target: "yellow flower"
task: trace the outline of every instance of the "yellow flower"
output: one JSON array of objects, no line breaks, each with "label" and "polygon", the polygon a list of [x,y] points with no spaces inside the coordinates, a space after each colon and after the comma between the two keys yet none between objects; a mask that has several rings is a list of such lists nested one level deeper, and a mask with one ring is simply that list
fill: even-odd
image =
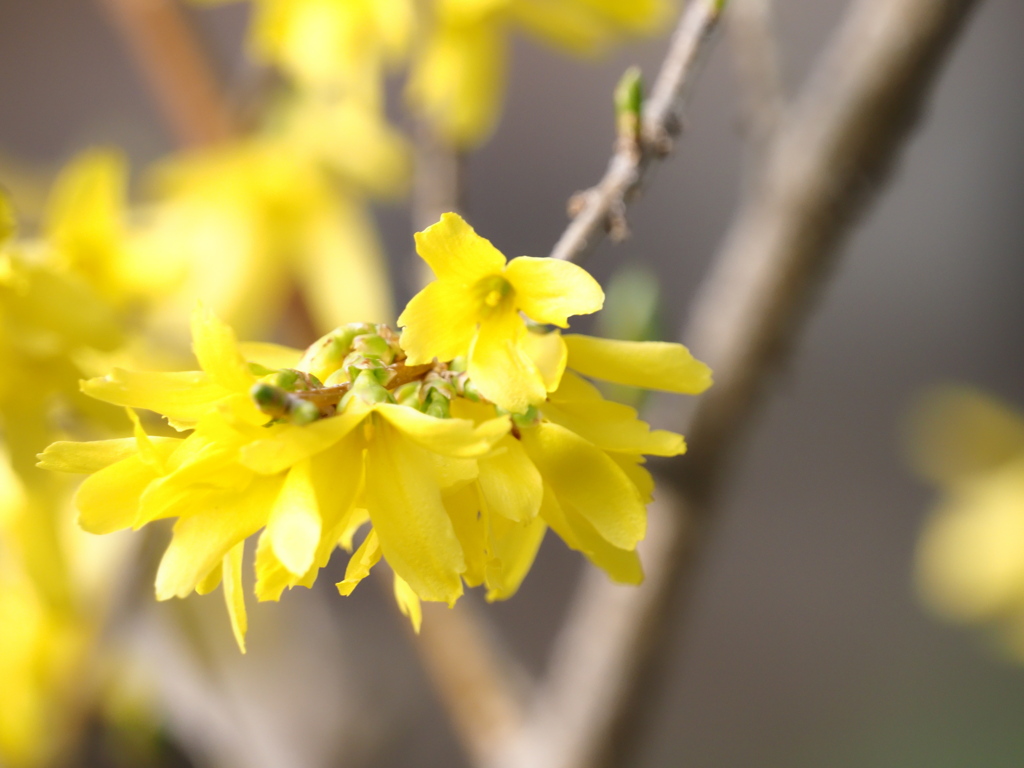
[{"label": "yellow flower", "polygon": [[511,412],[521,412],[545,399],[547,392],[556,387],[564,365],[565,350],[557,348],[544,355],[533,354],[524,315],[532,321],[566,327],[569,316],[596,312],[603,304],[603,292],[595,280],[581,268],[569,263],[543,258],[519,257],[506,264],[506,258],[487,240],[477,235],[459,215],[447,212],[436,225],[416,235],[417,252],[429,264],[437,279],[411,300],[397,322],[404,327],[401,342],[412,365],[467,356],[469,376],[483,397]]},{"label": "yellow flower", "polygon": [[[258,336],[271,330],[297,286],[302,288],[315,324],[323,331],[340,322],[363,320],[385,321],[394,316],[389,284],[375,228],[363,201],[348,187],[335,186],[323,162],[310,154],[312,120],[303,120],[301,133],[279,138],[249,140],[174,159],[164,164],[155,174],[161,194],[152,222],[138,245],[153,263],[181,264],[186,280],[155,322],[172,328],[198,297],[244,332]],[[401,172],[394,144],[374,154],[386,139],[356,118],[338,117],[348,126],[361,128],[348,138],[366,161],[372,161],[382,180]],[[347,170],[368,177],[373,176],[373,168],[352,163]]]},{"label": "yellow flower", "polygon": [[1024,511],[1024,418],[985,394],[966,388],[949,388],[934,392],[919,407],[913,443],[915,461],[921,473],[939,486],[942,495],[920,538],[917,559],[917,582],[923,598],[940,616],[963,623],[982,623],[995,627],[997,639],[1017,658],[1024,661]]},{"label": "yellow flower", "polygon": [[456,146],[465,147],[480,143],[492,131],[500,110],[504,85],[509,34],[520,29],[560,49],[579,55],[592,55],[623,34],[648,34],[661,28],[674,4],[669,0],[637,0],[630,2],[611,0],[435,0],[433,26],[413,63],[408,96],[418,110],[433,122],[441,136]]},{"label": "yellow flower", "polygon": [[[255,10],[249,42],[256,58],[277,65],[301,87],[321,90],[341,88],[348,94],[376,104],[381,96],[381,79],[383,66],[404,56],[410,44],[414,21],[414,0],[254,0]],[[228,0],[193,0],[206,5],[220,4]]]},{"label": "yellow flower", "polygon": [[[686,450],[681,436],[648,427],[632,408],[605,400],[580,374],[632,386],[695,394],[710,385],[710,371],[677,344],[610,341],[527,328],[516,310],[562,325],[575,308],[600,304],[600,290],[582,270],[560,262],[548,273],[532,259],[509,263],[456,217],[448,216],[437,229],[453,228],[463,236],[421,237],[421,251],[443,278],[455,282],[450,297],[457,304],[467,290],[476,303],[434,328],[462,341],[421,362],[403,349],[396,334],[383,325],[354,324],[334,330],[302,353],[271,345],[238,345],[232,330],[202,308],[193,317],[193,345],[201,370],[181,373],[115,372],[82,385],[86,394],[128,408],[135,425],[135,438],[87,443],[55,443],[40,456],[44,468],[89,474],[75,496],[82,528],[102,534],[164,518],[178,518],[155,580],[158,600],[212,591],[221,581],[235,634],[243,649],[247,621],[241,574],[246,539],[262,530],[256,549],[256,596],[261,600],[278,600],[285,588],[311,585],[338,546],[351,551],[357,535],[363,535],[337,588],[347,596],[382,558],[395,571],[395,600],[417,628],[422,618],[420,600],[454,603],[466,586],[486,585],[488,600],[510,598],[525,578],[548,527],[619,582],[638,583],[643,576],[635,546],[643,538],[654,481],[642,465],[645,455],[675,456]],[[488,396],[485,381],[501,382],[507,362],[488,355],[473,363],[490,309],[507,314],[499,328],[510,333],[501,343],[540,383],[540,401],[511,416]],[[153,410],[189,436],[158,439],[145,434],[132,408]]]}]

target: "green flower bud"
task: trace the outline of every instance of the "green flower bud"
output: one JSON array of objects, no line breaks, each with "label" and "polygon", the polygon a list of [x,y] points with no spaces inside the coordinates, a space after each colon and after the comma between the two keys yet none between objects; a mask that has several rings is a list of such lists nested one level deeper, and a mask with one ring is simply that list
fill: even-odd
[{"label": "green flower bud", "polygon": [[280,418],[287,413],[290,399],[288,393],[277,387],[265,382],[258,382],[250,388],[250,395],[260,411],[274,418]]},{"label": "green flower bud", "polygon": [[299,426],[309,424],[321,418],[321,413],[318,407],[314,403],[303,400],[294,399],[289,410],[289,416],[291,421]]},{"label": "green flower bud", "polygon": [[300,380],[300,372],[292,369],[282,369],[275,374],[273,382],[276,386],[287,391],[291,392],[296,390]]},{"label": "green flower bud", "polygon": [[381,384],[376,375],[376,371],[368,370],[360,371],[353,381],[352,388],[343,400],[343,402],[350,396],[358,397],[368,403],[394,403],[395,399]]},{"label": "green flower bud", "polygon": [[534,425],[539,419],[539,410],[534,406],[529,406],[527,410],[521,414],[511,414],[511,419],[516,426],[523,427],[528,427]]},{"label": "green flower bud", "polygon": [[429,415],[438,418],[445,419],[450,418],[450,399],[442,394],[438,389],[432,389],[428,391],[424,412]]},{"label": "green flower bud", "polygon": [[421,384],[418,380],[405,383],[391,392],[397,403],[419,409],[422,404],[421,389]]}]

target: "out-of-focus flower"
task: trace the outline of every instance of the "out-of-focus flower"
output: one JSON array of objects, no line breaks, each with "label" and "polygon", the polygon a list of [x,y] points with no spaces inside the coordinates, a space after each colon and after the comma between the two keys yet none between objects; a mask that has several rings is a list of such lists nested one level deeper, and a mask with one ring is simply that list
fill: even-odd
[{"label": "out-of-focus flower", "polygon": [[672,0],[637,0],[633,2],[617,2],[613,0],[435,0],[424,42],[417,50],[412,67],[409,95],[416,108],[433,122],[441,136],[454,145],[464,147],[478,144],[490,134],[500,112],[504,89],[508,38],[514,31],[523,31],[560,49],[578,55],[593,55],[623,35],[649,34],[660,29],[672,10]]},{"label": "out-of-focus flower", "polygon": [[[402,148],[398,139],[386,131],[378,131],[358,111],[338,109],[319,115],[294,115],[294,130],[283,136],[251,139],[168,161],[155,174],[161,201],[153,210],[153,223],[138,246],[154,262],[185,262],[187,279],[165,311],[170,325],[199,297],[245,332],[255,335],[269,333],[295,290],[300,289],[307,300],[314,324],[325,330],[340,321],[363,319],[387,322],[393,315],[390,289],[372,218],[357,192],[360,182],[381,193],[400,184],[404,171]],[[325,154],[331,146],[326,133],[336,126],[348,150],[334,149],[333,161]],[[343,178],[331,173],[332,166]]]},{"label": "out-of-focus flower", "polygon": [[[53,444],[40,456],[43,468],[90,474],[75,496],[82,527],[97,534],[141,526],[162,518],[177,518],[173,538],[160,564],[156,586],[158,599],[209,592],[221,582],[238,642],[244,644],[246,617],[241,576],[245,540],[262,529],[256,549],[256,597],[276,601],[287,587],[311,585],[336,548],[351,549],[357,532],[370,523],[337,588],[348,595],[382,558],[394,570],[396,601],[418,627],[421,600],[455,603],[465,585],[486,585],[491,600],[512,596],[527,573],[548,527],[620,582],[637,583],[643,577],[635,547],[643,537],[653,482],[642,466],[645,455],[675,456],[686,449],[680,435],[648,428],[632,408],[606,400],[578,374],[634,386],[697,394],[710,384],[710,371],[677,344],[610,341],[525,327],[504,342],[519,345],[532,370],[549,372],[549,394],[514,416],[487,397],[459,345],[442,358],[416,363],[393,331],[382,325],[354,324],[336,329],[302,353],[271,345],[239,345],[229,327],[201,308],[193,318],[193,345],[201,370],[181,373],[145,373],[120,370],[83,384],[85,393],[117,405],[156,411],[179,430],[192,430],[186,438],[150,438],[137,423],[134,439]],[[443,274],[482,273],[476,260],[481,249],[502,282],[504,259],[458,218],[446,217],[440,228],[456,227],[462,238],[435,238],[424,254]],[[563,323],[569,308],[594,301],[601,291],[585,276],[546,284],[546,292],[526,290],[524,308]],[[420,311],[425,327],[469,339],[475,331],[477,317],[467,311],[451,320],[467,327],[451,328],[429,316],[430,308]],[[502,362],[484,374],[497,380],[508,374]],[[467,278],[458,290],[478,294],[475,281]],[[559,277],[570,265],[553,262]],[[430,329],[421,338],[432,343]]]},{"label": "out-of-focus flower", "polygon": [[[254,57],[258,60],[274,64],[293,79],[299,87],[320,92],[327,91],[355,97],[365,103],[380,104],[382,72],[386,66],[404,57],[410,45],[415,21],[415,0],[254,0],[254,13],[249,40]],[[197,4],[218,5],[235,0],[194,0]]]},{"label": "out-of-focus flower", "polygon": [[984,624],[994,628],[998,639],[1016,657],[1024,661],[1024,417],[992,398],[969,388],[949,388],[937,391],[922,401],[916,416],[913,438],[914,459],[920,471],[941,489],[941,497],[925,527],[918,547],[917,582],[923,598],[937,613],[953,621]]},{"label": "out-of-focus flower", "polygon": [[535,322],[567,327],[569,316],[598,312],[605,296],[596,281],[584,269],[567,262],[543,258],[519,257],[506,264],[506,259],[490,242],[478,235],[458,214],[448,213],[436,224],[416,235],[417,252],[429,264],[437,279],[412,298],[397,322],[404,327],[402,342],[412,365],[467,356],[468,374],[483,397],[516,414],[544,401],[547,392],[556,388],[565,366],[565,352],[559,335],[549,337],[552,348],[539,355],[531,348],[540,342],[537,335],[529,334],[523,316]]}]

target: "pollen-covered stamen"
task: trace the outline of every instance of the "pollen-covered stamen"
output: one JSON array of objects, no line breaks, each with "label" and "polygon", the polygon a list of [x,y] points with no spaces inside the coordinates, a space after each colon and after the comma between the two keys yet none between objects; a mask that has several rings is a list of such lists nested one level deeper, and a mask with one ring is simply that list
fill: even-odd
[{"label": "pollen-covered stamen", "polygon": [[515,291],[511,283],[501,275],[491,275],[482,279],[474,286],[474,290],[479,299],[482,315],[486,317],[496,312],[512,309]]}]

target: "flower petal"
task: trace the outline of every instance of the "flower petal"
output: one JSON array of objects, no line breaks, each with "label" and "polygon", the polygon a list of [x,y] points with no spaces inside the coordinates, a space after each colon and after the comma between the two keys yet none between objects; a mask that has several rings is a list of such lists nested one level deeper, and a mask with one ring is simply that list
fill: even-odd
[{"label": "flower petal", "polygon": [[576,511],[569,507],[563,507],[558,501],[550,488],[545,488],[544,500],[541,511],[541,517],[565,542],[570,548],[581,551],[597,566],[606,572],[613,581],[624,584],[637,585],[643,581],[643,570],[636,550],[626,550],[615,547],[604,538]]},{"label": "flower petal", "polygon": [[268,519],[266,531],[276,558],[293,574],[302,577],[312,566],[321,535],[321,521],[316,492],[312,480],[310,460],[306,459],[294,465],[289,472]]},{"label": "flower petal", "polygon": [[538,517],[526,523],[516,523],[500,517],[491,517],[490,522],[490,539],[493,556],[488,565],[486,579],[488,589],[486,597],[488,601],[504,600],[513,596],[531,568],[548,527],[542,518]]},{"label": "flower petal", "polygon": [[184,425],[193,425],[218,402],[233,393],[202,372],[135,372],[116,368],[107,376],[81,382],[81,392],[108,403],[153,411]]},{"label": "flower petal", "polygon": [[[60,441],[50,444],[38,457],[38,466],[43,469],[70,473],[91,474],[138,453],[138,446],[135,437],[87,442]],[[149,440],[156,445],[167,445],[168,454],[182,441],[178,438],[158,437],[150,436]]]},{"label": "flower petal", "polygon": [[547,393],[543,378],[537,367],[519,344],[526,330],[522,319],[515,313],[504,313],[486,321],[482,324],[471,349],[468,364],[469,377],[481,395],[495,404],[513,413],[522,413],[531,405],[540,404],[545,400]]},{"label": "flower petal", "polygon": [[75,494],[75,504],[79,512],[78,523],[83,530],[96,534],[105,534],[131,527],[135,519],[141,495],[147,486],[158,477],[154,470],[136,454],[99,470],[84,480]]},{"label": "flower petal", "polygon": [[244,540],[230,549],[223,559],[223,589],[233,633],[242,653],[246,653],[245,638],[247,630],[247,616],[242,579],[242,569],[244,554]]},{"label": "flower petal", "polygon": [[513,259],[507,266],[504,276],[513,285],[516,295],[516,307],[536,322],[553,324],[565,328],[568,324],[568,317],[593,313],[601,309],[604,302],[604,293],[597,281],[585,270],[572,263],[556,259],[523,256]]},{"label": "flower petal", "polygon": [[394,593],[397,604],[402,613],[410,619],[415,633],[419,634],[422,622],[422,609],[420,598],[412,588],[396,573],[394,577]]},{"label": "flower petal", "polygon": [[440,360],[447,361],[467,353],[476,332],[479,310],[479,303],[470,289],[458,283],[446,281],[434,281],[412,298],[398,319],[398,324],[403,327],[400,343],[407,354],[409,365],[419,365],[431,362],[435,357]]},{"label": "flower petal", "polygon": [[584,375],[628,386],[686,394],[699,394],[712,385],[711,368],[694,358],[684,345],[665,342],[636,342],[604,339],[580,335],[571,334],[564,337],[569,351],[568,367]]},{"label": "flower petal", "polygon": [[562,426],[551,423],[543,423],[522,431],[522,443],[531,458],[562,504],[578,511],[609,543],[621,549],[631,549],[644,537],[646,526],[646,511],[641,493],[621,469],[604,451]]},{"label": "flower petal", "polygon": [[427,262],[439,280],[459,282],[463,285],[470,285],[487,276],[500,273],[506,263],[505,257],[486,239],[478,235],[462,217],[455,213],[444,213],[438,222],[415,235],[417,253]]},{"label": "flower petal", "polygon": [[162,558],[156,577],[156,595],[158,600],[187,596],[202,579],[231,548],[264,526],[283,482],[283,478],[256,478],[245,492],[225,491],[210,495],[204,509],[177,521],[171,542]]},{"label": "flower petal", "polygon": [[286,424],[268,428],[268,438],[242,446],[239,461],[245,466],[261,474],[271,475],[285,470],[296,463],[328,448],[349,434],[366,417],[366,407],[358,399],[353,399],[343,413],[305,425]]},{"label": "flower petal", "polygon": [[233,330],[209,310],[200,305],[193,312],[191,320],[192,340],[193,350],[201,367],[214,381],[230,391],[245,391],[256,381],[240,351],[237,339]]},{"label": "flower petal", "polygon": [[406,441],[396,429],[381,419],[375,421],[376,431],[367,449],[365,494],[373,525],[379,537],[382,553],[397,575],[402,576],[422,599],[453,603],[463,593],[460,575],[465,569],[465,561],[457,538],[442,502],[440,490],[432,476],[432,469],[422,449]]},{"label": "flower petal", "polygon": [[347,566],[344,580],[336,584],[341,595],[349,596],[363,579],[369,575],[371,569],[382,558],[376,529],[371,529],[357,550],[351,557]]},{"label": "flower petal", "polygon": [[238,348],[245,360],[261,365],[269,369],[274,370],[285,368],[296,368],[303,355],[303,351],[277,344],[266,342],[239,342]]},{"label": "flower petal", "polygon": [[443,419],[428,415],[407,406],[384,403],[375,406],[375,411],[401,432],[404,437],[435,453],[458,458],[473,458],[488,452],[494,444],[510,431],[511,423],[507,417],[498,417],[477,425],[466,419]]},{"label": "flower petal", "polygon": [[481,495],[489,511],[518,523],[525,523],[535,518],[539,510],[543,493],[543,480],[519,440],[507,435],[497,446],[497,450],[478,460],[479,468],[478,481]]},{"label": "flower petal", "polygon": [[530,331],[522,337],[522,348],[534,363],[540,373],[547,391],[552,392],[558,388],[564,373],[568,357],[567,347],[560,333],[537,333]]}]

